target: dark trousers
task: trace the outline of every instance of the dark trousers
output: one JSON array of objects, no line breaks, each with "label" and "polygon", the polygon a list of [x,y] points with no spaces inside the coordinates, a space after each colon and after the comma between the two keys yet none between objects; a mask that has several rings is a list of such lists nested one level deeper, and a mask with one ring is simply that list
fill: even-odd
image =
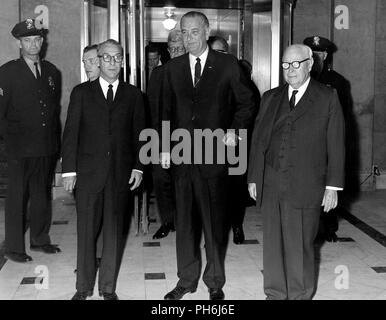
[{"label": "dark trousers", "polygon": [[153,181],[154,189],[158,207],[160,217],[162,224],[174,222],[174,219],[176,212],[175,194],[174,191],[172,178],[169,170],[164,170],[159,164],[153,166]]},{"label": "dark trousers", "polygon": [[51,222],[52,213],[50,205],[50,193],[51,181],[54,165],[54,157],[48,156],[46,157],[41,157],[14,159],[8,159],[8,183],[7,196],[5,208],[5,244],[7,252],[25,253],[25,246],[24,235],[26,228],[26,220],[28,200],[29,200],[29,211],[30,245],[39,245],[50,244],[50,240],[49,233]]},{"label": "dark trousers", "polygon": [[265,293],[269,299],[311,299],[315,289],[316,280],[315,277],[315,265],[314,248],[313,244],[318,230],[320,208],[294,208],[283,193],[282,184],[280,184],[280,174],[275,173],[273,169],[268,169],[265,178],[265,182],[263,192],[263,198],[261,210],[263,215],[263,254],[264,276],[264,289]]},{"label": "dark trousers", "polygon": [[248,188],[245,175],[235,175],[233,176],[229,176],[229,187],[231,191],[232,197],[232,201],[229,202],[229,216],[232,228],[238,227],[242,227],[245,215],[246,207],[247,202],[249,197]]},{"label": "dark trousers", "polygon": [[97,268],[96,263],[97,239],[102,224],[102,231],[103,243],[99,273],[98,285],[99,291],[109,293],[115,292],[121,257],[123,242],[123,222],[125,214],[130,214],[129,209],[132,198],[129,191],[117,192],[112,183],[110,174],[102,191],[98,193],[91,193],[84,189],[76,189],[76,196],[77,218],[77,276],[76,287],[77,291],[92,291],[94,287]]},{"label": "dark trousers", "polygon": [[177,263],[179,281],[178,285],[186,288],[191,287],[196,287],[200,277],[202,265],[200,243],[203,229],[205,241],[205,248],[207,263],[203,275],[203,281],[210,288],[222,288],[225,282],[225,272],[224,263],[226,251],[228,230],[227,208],[228,190],[227,186],[228,182],[227,176],[208,179],[202,178],[198,168],[192,164],[189,174],[182,176],[175,177],[175,182],[177,213],[175,221],[176,233]]}]

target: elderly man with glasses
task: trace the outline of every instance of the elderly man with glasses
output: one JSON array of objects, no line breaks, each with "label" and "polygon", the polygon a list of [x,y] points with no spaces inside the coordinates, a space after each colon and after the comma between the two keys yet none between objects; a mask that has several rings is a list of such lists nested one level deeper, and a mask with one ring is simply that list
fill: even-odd
[{"label": "elderly man with glasses", "polygon": [[124,215],[129,215],[133,207],[133,190],[139,186],[142,180],[143,165],[140,163],[139,156],[140,145],[139,134],[145,127],[144,109],[141,92],[133,86],[118,80],[123,61],[122,48],[117,41],[109,39],[98,46],[99,67],[101,72],[99,79],[81,84],[74,88],[71,95],[63,138],[62,159],[62,167],[64,186],[67,191],[72,192],[76,186],[77,232],[77,269],[76,292],[72,300],[84,300],[93,294],[96,274],[96,240],[98,232],[103,224],[103,244],[98,283],[99,294],[106,300],[118,300],[115,292],[121,252],[123,247],[123,235]]},{"label": "elderly man with glasses", "polygon": [[313,63],[312,50],[304,45],[292,45],[285,50],[282,61],[283,74],[286,84],[265,93],[262,99],[260,113],[256,120],[252,140],[248,171],[249,193],[260,208],[263,216],[263,229],[264,289],[267,299],[311,299],[315,290],[315,264],[313,243],[317,234],[321,205],[326,213],[336,207],[338,200],[337,190],[342,190],[344,185],[345,133],[344,119],[336,90],[309,78]]}]

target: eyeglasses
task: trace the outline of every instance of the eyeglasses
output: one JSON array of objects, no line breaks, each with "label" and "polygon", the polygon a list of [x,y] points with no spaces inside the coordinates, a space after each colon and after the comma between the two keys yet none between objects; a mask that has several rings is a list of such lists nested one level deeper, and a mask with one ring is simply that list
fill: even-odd
[{"label": "eyeglasses", "polygon": [[83,59],[82,61],[84,64],[93,65],[97,63],[97,61],[98,57],[95,57],[91,58]]},{"label": "eyeglasses", "polygon": [[301,64],[302,63],[308,60],[310,60],[310,58],[307,58],[301,61],[286,62],[282,62],[282,64],[281,65],[284,70],[288,70],[290,67],[291,66],[295,69],[299,69]]},{"label": "eyeglasses", "polygon": [[98,56],[102,58],[104,62],[110,63],[112,59],[113,59],[115,63],[121,63],[123,60],[123,56],[119,54],[115,56],[110,56],[110,55],[106,53],[102,55],[100,55]]},{"label": "eyeglasses", "polygon": [[185,53],[185,48],[183,47],[170,47],[169,49],[170,53]]}]

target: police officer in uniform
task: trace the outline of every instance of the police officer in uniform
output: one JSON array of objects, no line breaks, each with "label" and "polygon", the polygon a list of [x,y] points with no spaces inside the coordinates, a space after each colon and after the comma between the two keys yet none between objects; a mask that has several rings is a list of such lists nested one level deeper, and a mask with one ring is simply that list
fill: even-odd
[{"label": "police officer in uniform", "polygon": [[28,19],[15,25],[11,33],[19,42],[21,55],[19,59],[13,60],[0,67],[0,135],[4,138],[8,165],[8,185],[5,209],[5,257],[16,262],[27,262],[33,259],[26,254],[24,236],[26,228],[26,220],[27,202],[29,205],[30,249],[51,254],[61,252],[59,248],[50,242],[49,231],[51,223],[50,192],[52,177],[59,149],[60,135],[60,73],[54,65],[47,61],[41,60],[39,56],[43,42],[44,29],[37,28],[33,19]]},{"label": "police officer in uniform", "polygon": [[[324,37],[316,36],[312,36],[304,39],[303,43],[311,48],[313,52],[314,64],[310,75],[319,82],[336,89],[344,115],[346,122],[346,128],[349,120],[352,109],[352,100],[350,90],[350,83],[341,75],[332,69],[332,55],[337,49],[334,43]],[[320,220],[319,230],[317,240],[325,240],[329,242],[335,242],[338,240],[336,233],[338,229],[338,219],[337,215],[339,208],[336,208],[327,213],[323,213]],[[353,139],[353,135],[348,132],[353,132],[347,128],[346,129],[347,139]],[[351,157],[347,155],[347,162],[349,161]],[[346,186],[353,185],[346,182]]]}]

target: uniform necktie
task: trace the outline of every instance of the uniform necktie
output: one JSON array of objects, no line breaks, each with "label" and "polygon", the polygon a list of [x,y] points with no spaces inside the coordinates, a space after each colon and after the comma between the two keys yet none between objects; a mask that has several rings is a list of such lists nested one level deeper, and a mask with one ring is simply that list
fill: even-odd
[{"label": "uniform necktie", "polygon": [[296,97],[295,97],[298,92],[298,90],[294,90],[292,93],[292,95],[289,102],[290,107],[290,111],[292,111],[294,109],[295,105]]},{"label": "uniform necktie", "polygon": [[196,86],[200,79],[201,75],[201,69],[200,58],[196,58],[195,70],[194,81],[194,86]]},{"label": "uniform necktie", "polygon": [[40,80],[41,76],[39,71],[38,64],[36,61],[34,64],[35,65],[36,79],[39,80]]},{"label": "uniform necktie", "polygon": [[110,83],[109,88],[107,92],[107,101],[110,106],[113,102],[113,89],[112,91],[113,85],[112,86]]}]

